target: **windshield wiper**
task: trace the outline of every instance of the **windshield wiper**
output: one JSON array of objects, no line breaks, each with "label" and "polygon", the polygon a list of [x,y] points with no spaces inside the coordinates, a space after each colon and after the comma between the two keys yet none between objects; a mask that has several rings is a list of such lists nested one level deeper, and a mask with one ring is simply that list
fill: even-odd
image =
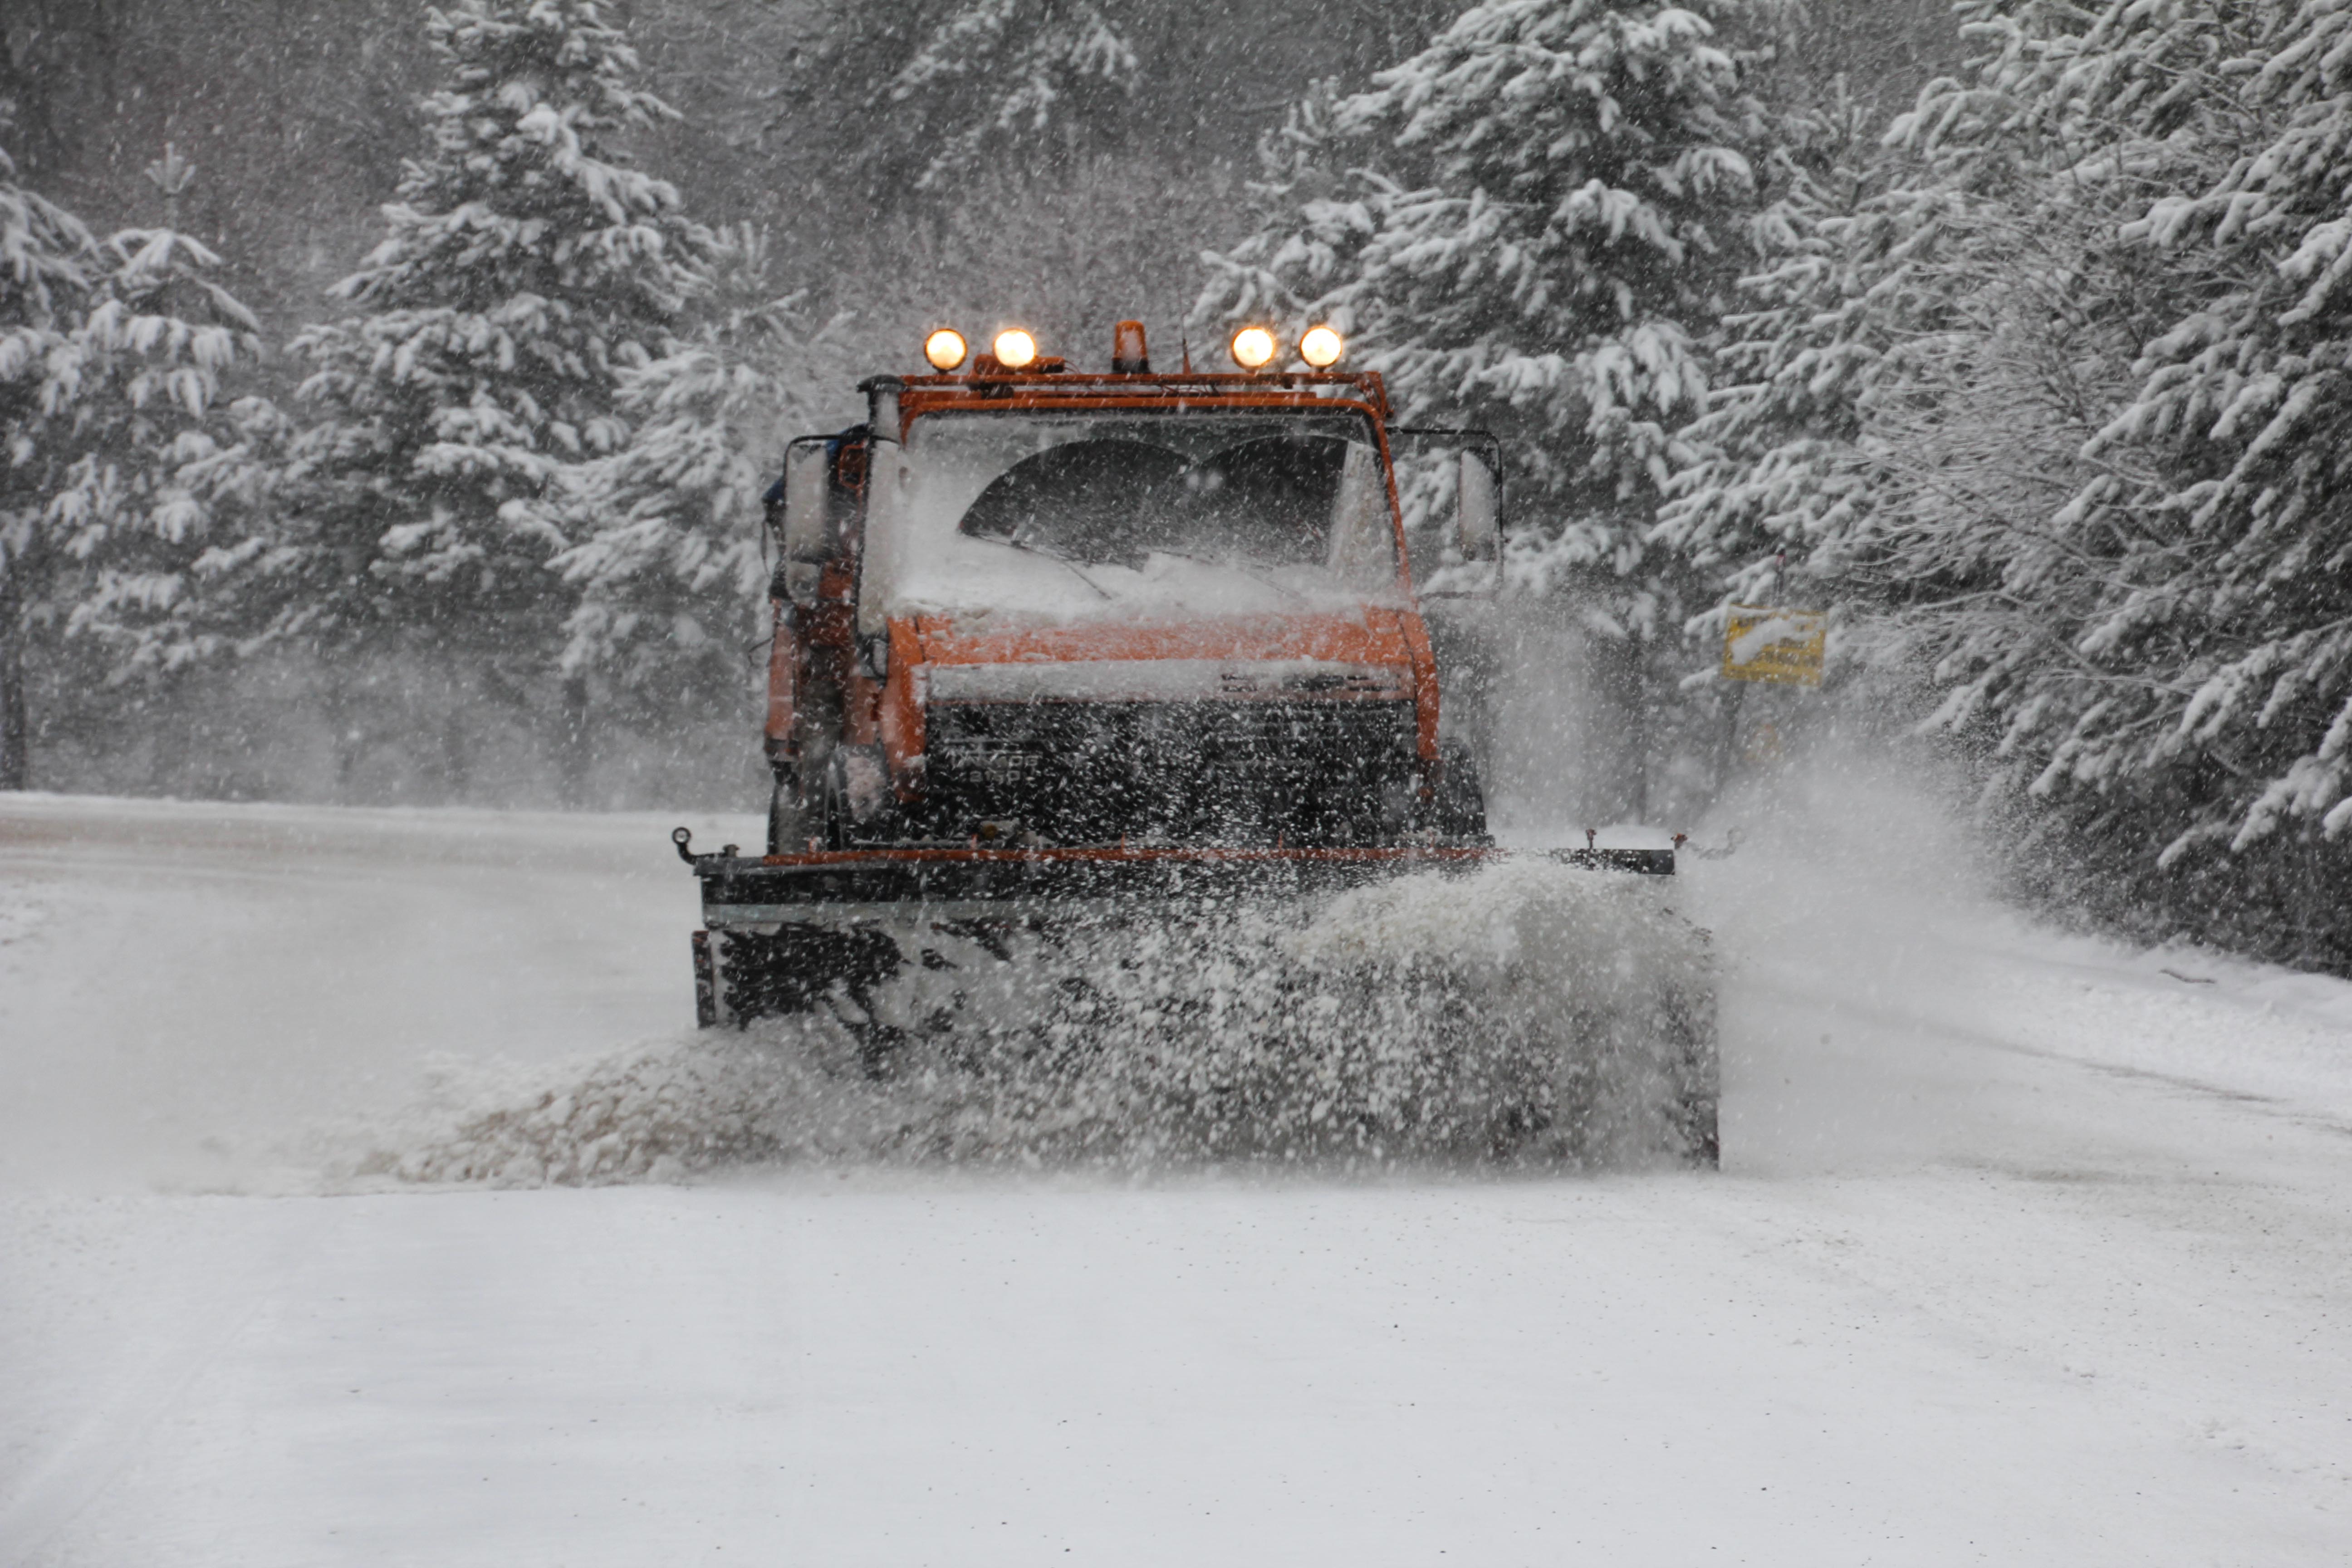
[{"label": "windshield wiper", "polygon": [[1015,549],[1057,563],[1076,575],[1099,596],[1106,600],[1115,600],[1117,596],[1102,586],[1074,562],[1060,554],[1007,534],[999,537],[999,542]]}]

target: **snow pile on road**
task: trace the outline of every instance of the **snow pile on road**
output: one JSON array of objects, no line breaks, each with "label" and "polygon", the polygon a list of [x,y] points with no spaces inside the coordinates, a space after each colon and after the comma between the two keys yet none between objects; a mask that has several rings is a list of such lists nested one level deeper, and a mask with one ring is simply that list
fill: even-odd
[{"label": "snow pile on road", "polygon": [[908,965],[906,994],[866,1012],[844,1000],[814,1014],[635,1047],[567,1071],[486,1076],[445,1064],[428,1123],[346,1165],[350,1176],[525,1184],[663,1179],[740,1163],[823,1161],[1147,1166],[1240,1162],[1360,1166],[1440,1159],[1612,1166],[1697,1157],[1713,1143],[1714,1014],[1706,940],[1675,913],[1655,879],[1582,871],[1538,861],[1402,879],[1339,895],[1301,924],[1293,910],[1228,905],[1157,922],[962,941],[934,931],[930,963]]},{"label": "snow pile on road", "polygon": [[[721,1033],[650,1041],[578,1063],[532,1067],[440,1058],[431,1065],[425,1100],[394,1123],[376,1125],[346,1138],[358,1146],[330,1159],[331,1174],[341,1180],[531,1186],[680,1179],[692,1173],[746,1163],[848,1158],[874,1146],[884,1131],[872,1119],[884,1109],[873,1096],[851,1104],[836,1092],[825,1059],[855,1052],[845,1032],[811,1024],[797,1031],[803,1050],[778,1049],[772,1038]],[[827,1032],[840,1036],[830,1054],[821,1047]]]}]

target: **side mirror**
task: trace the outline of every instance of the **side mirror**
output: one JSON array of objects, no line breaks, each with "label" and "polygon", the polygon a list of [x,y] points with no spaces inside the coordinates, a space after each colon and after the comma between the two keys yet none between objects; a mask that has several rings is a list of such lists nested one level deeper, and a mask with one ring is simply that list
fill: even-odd
[{"label": "side mirror", "polygon": [[779,528],[782,572],[791,602],[805,605],[815,601],[823,565],[835,555],[836,543],[831,513],[827,444],[824,437],[797,440],[787,448],[782,486],[782,519]]},{"label": "side mirror", "polygon": [[1478,563],[1496,561],[1500,553],[1499,513],[1496,479],[1480,454],[1466,449],[1459,455],[1457,499],[1457,529],[1461,552],[1465,561]]}]

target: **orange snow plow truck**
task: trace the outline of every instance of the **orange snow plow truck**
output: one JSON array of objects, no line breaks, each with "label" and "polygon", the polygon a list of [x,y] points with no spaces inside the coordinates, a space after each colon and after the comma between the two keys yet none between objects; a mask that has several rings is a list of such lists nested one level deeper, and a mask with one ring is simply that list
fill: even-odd
[{"label": "orange snow plow truck", "polygon": [[[933,374],[869,379],[864,425],[792,442],[769,510],[778,552],[765,744],[774,780],[764,855],[696,854],[685,828],[673,838],[700,880],[705,929],[693,937],[699,1017],[706,1026],[822,1009],[861,1030],[874,1073],[887,1073],[891,1052],[970,1001],[973,965],[1006,964],[1040,942],[1070,962],[1101,921],[1218,923],[1237,900],[1259,907],[1421,873],[1469,875],[1495,858],[1472,748],[1447,725],[1438,662],[1409,564],[1391,441],[1406,441],[1451,475],[1450,578],[1492,581],[1497,571],[1497,451],[1482,433],[1393,431],[1381,375],[1338,369],[1345,344],[1327,327],[1286,346],[1263,328],[1235,334],[1235,373],[1152,374],[1140,322],[1118,323],[1109,374],[1076,372],[1013,331],[976,355],[945,329],[924,345]],[[1672,874],[1674,848],[1588,846],[1549,857],[1591,872]],[[1706,1148],[1712,1142],[1711,992],[1706,1028]],[[1087,982],[1032,976],[1034,995]]]}]

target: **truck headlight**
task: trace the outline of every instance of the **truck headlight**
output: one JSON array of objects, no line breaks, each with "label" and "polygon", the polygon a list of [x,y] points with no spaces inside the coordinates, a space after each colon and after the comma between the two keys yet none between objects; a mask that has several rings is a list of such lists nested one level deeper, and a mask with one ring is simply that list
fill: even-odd
[{"label": "truck headlight", "polygon": [[1299,340],[1298,351],[1301,358],[1316,369],[1328,369],[1343,356],[1345,346],[1341,334],[1328,325],[1317,325],[1307,330]]},{"label": "truck headlight", "polygon": [[1269,364],[1277,353],[1278,346],[1275,334],[1264,327],[1244,327],[1232,337],[1230,350],[1233,360],[1244,370],[1255,372]]}]

